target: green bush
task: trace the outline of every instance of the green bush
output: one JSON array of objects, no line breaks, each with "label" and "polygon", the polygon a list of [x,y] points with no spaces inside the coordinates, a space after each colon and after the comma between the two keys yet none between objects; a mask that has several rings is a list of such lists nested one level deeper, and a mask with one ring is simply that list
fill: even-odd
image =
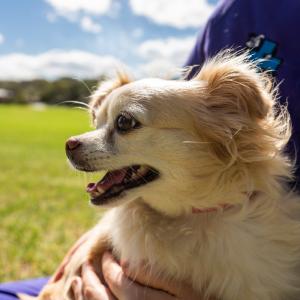
[{"label": "green bush", "polygon": [[77,101],[88,102],[88,98],[99,82],[105,78],[103,76],[98,80],[78,80],[70,78],[63,78],[53,81],[41,80],[23,81],[19,82],[15,81],[0,81],[0,88],[8,90],[12,96],[7,99],[3,99],[1,100],[10,103],[18,103],[22,104],[36,102],[43,102],[49,104],[57,104],[66,101],[73,100]]}]

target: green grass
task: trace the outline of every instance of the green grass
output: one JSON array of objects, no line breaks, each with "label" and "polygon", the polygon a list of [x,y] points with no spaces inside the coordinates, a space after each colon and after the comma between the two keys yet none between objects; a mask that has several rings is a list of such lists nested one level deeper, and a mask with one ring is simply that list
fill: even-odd
[{"label": "green grass", "polygon": [[90,130],[89,125],[89,119],[87,113],[80,110],[54,107],[39,111],[29,106],[0,106],[0,248],[0,282],[52,274],[67,250],[81,234],[95,223],[98,217],[94,210],[88,204],[88,197],[84,191],[87,179],[81,174],[71,169],[67,162],[64,149],[65,140],[70,136]]}]

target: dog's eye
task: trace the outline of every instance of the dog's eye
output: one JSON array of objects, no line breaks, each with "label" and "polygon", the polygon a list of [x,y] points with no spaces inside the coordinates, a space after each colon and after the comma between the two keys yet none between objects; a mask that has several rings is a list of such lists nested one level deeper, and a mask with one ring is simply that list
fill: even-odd
[{"label": "dog's eye", "polygon": [[140,127],[140,123],[132,116],[128,113],[126,113],[124,112],[119,115],[116,120],[116,128],[120,133],[124,133],[136,128]]}]

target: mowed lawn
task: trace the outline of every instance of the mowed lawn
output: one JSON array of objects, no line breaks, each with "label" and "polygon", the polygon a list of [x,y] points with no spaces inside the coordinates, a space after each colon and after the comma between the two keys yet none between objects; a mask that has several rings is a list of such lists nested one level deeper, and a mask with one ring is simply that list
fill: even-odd
[{"label": "mowed lawn", "polygon": [[89,119],[87,112],[72,108],[48,107],[43,110],[39,110],[29,106],[10,106],[0,105],[0,263],[0,282],[47,275],[52,274],[67,250],[78,237],[88,228],[95,224],[101,213],[97,213],[89,204],[85,188],[88,179],[86,175],[73,170],[67,162],[64,149],[65,140],[70,136],[90,130]]}]

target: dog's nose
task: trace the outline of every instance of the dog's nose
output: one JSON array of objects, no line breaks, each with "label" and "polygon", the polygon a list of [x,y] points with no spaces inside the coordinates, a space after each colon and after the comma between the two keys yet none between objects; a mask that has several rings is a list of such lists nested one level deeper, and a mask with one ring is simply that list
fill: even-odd
[{"label": "dog's nose", "polygon": [[66,149],[69,150],[74,150],[80,146],[81,144],[81,142],[76,138],[72,137],[68,139],[66,143]]}]

